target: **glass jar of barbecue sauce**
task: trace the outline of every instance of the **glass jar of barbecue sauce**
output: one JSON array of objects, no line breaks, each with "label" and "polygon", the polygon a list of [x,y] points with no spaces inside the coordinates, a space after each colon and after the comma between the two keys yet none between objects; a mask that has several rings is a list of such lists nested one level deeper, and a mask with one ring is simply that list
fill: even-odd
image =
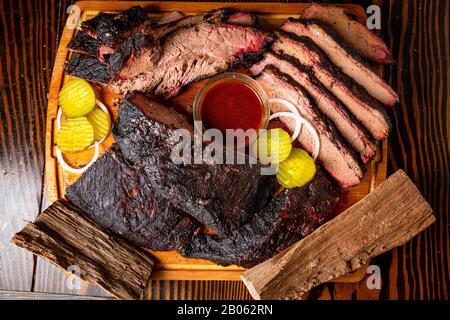
[{"label": "glass jar of barbecue sauce", "polygon": [[[269,120],[270,112],[268,102],[268,98],[264,90],[258,82],[246,75],[238,73],[225,73],[214,77],[209,81],[198,91],[194,101],[193,112],[195,124],[195,129],[199,132],[203,132],[208,129],[217,129],[225,135],[228,131],[233,130],[237,133],[240,128],[245,132],[252,129],[257,133],[261,129],[266,128]],[[246,139],[244,144],[249,144],[250,140]]]}]

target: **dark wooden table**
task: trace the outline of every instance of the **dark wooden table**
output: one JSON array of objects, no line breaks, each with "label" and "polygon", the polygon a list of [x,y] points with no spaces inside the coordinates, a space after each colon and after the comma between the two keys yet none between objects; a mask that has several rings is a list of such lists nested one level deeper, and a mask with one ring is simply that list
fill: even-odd
[{"label": "dark wooden table", "polygon": [[[311,291],[311,298],[346,299],[449,299],[450,273],[449,262],[450,252],[449,231],[450,201],[450,82],[449,77],[450,25],[450,2],[445,0],[373,1],[382,7],[382,32],[398,63],[385,68],[386,78],[401,95],[401,104],[389,112],[394,126],[389,143],[389,173],[402,167],[420,189],[435,211],[437,223],[406,245],[378,257],[373,263],[380,267],[382,278],[382,290],[368,289],[365,280],[357,284],[325,284]],[[60,270],[9,243],[12,234],[22,228],[27,220],[33,220],[46,205],[44,182],[44,141],[47,94],[60,33],[67,17],[66,8],[73,1],[11,0],[0,0],[0,84],[1,88],[0,117],[0,288],[2,297],[47,297],[38,293],[102,296],[104,292],[95,286],[79,282],[69,273]],[[187,298],[198,299],[227,298],[249,298],[248,292],[240,281],[154,281],[147,291],[148,298],[161,299]],[[372,1],[361,1],[366,8]]]}]

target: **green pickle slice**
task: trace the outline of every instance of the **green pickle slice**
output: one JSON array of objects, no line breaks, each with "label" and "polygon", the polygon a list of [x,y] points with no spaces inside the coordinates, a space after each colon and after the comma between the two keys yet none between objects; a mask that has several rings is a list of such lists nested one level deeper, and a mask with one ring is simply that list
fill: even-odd
[{"label": "green pickle slice", "polygon": [[284,130],[280,128],[275,128],[263,132],[259,136],[255,145],[255,148],[257,148],[257,155],[262,163],[269,163],[276,164],[281,162],[286,159],[289,155],[291,151],[292,147],[290,135]]},{"label": "green pickle slice", "polygon": [[97,107],[91,112],[87,115],[87,118],[93,127],[94,131],[94,139],[97,141],[102,139],[103,138],[109,133],[111,125],[110,116],[101,109]]},{"label": "green pickle slice", "polygon": [[64,153],[76,153],[84,150],[90,146],[94,141],[94,131],[93,127],[86,117],[81,117],[77,118],[66,119],[57,133],[55,138],[56,144],[61,150]]},{"label": "green pickle slice", "polygon": [[279,164],[278,171],[276,176],[279,183],[285,188],[291,188],[300,187],[311,181],[314,176],[316,172],[316,167],[314,161],[307,152],[302,149],[298,148],[293,148],[288,158]]},{"label": "green pickle slice", "polygon": [[80,79],[74,79],[76,80],[71,80],[64,84],[59,94],[58,99],[58,103],[61,108],[64,115],[68,118],[75,118],[87,115],[90,112],[95,108],[96,102],[95,92],[91,86],[86,80]]}]

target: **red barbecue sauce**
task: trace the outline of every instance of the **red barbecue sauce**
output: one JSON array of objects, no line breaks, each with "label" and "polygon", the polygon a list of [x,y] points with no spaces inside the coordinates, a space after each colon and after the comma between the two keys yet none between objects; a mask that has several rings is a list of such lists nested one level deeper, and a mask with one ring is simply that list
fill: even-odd
[{"label": "red barbecue sauce", "polygon": [[234,80],[224,80],[212,86],[205,94],[201,104],[201,118],[203,122],[203,126],[207,128],[215,128],[225,133],[226,129],[243,129],[244,131],[250,129],[260,129],[263,125],[263,112],[262,103],[255,91],[242,82]]}]

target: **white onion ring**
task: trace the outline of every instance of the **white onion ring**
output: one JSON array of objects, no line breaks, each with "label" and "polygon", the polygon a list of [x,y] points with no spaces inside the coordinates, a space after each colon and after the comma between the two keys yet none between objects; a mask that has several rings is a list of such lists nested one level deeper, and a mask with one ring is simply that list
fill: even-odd
[{"label": "white onion ring", "polygon": [[[89,162],[84,166],[80,168],[75,168],[66,163],[59,147],[55,145],[56,149],[56,156],[59,163],[63,169],[69,172],[77,174],[82,174],[98,159],[99,155],[99,144],[103,142],[107,136],[107,135],[101,139],[102,140],[97,141],[92,145],[87,148],[94,148],[94,152],[93,156]],[[56,126],[57,130],[60,130],[61,126],[62,109],[58,108],[56,120]],[[100,101],[96,98],[96,103],[109,117],[109,113],[107,107]]]},{"label": "white onion ring", "polygon": [[59,163],[63,169],[67,171],[72,173],[81,174],[85,172],[98,158],[99,154],[99,144],[100,143],[96,142],[93,146],[95,149],[94,154],[90,161],[84,166],[80,168],[75,168],[66,163],[64,159],[61,151],[59,147],[56,146],[56,156]]},{"label": "white onion ring", "polygon": [[303,118],[298,114],[290,112],[279,112],[272,114],[269,119],[271,120],[272,119],[280,117],[288,117],[292,118],[296,120],[296,128],[302,123],[311,133],[313,137],[314,141],[314,150],[312,153],[314,160],[316,160],[318,156],[320,148],[320,140],[316,130],[314,128],[307,120]]},{"label": "white onion ring", "polygon": [[[291,113],[298,115],[301,119],[301,116],[298,111],[294,104],[287,100],[279,98],[273,98],[269,100],[269,104],[274,103],[278,103],[283,105],[289,109]],[[299,121],[296,120],[296,125],[293,133],[291,137],[291,141],[295,141],[300,133],[303,122]],[[274,117],[270,116],[268,120],[271,120],[277,117]]]}]

